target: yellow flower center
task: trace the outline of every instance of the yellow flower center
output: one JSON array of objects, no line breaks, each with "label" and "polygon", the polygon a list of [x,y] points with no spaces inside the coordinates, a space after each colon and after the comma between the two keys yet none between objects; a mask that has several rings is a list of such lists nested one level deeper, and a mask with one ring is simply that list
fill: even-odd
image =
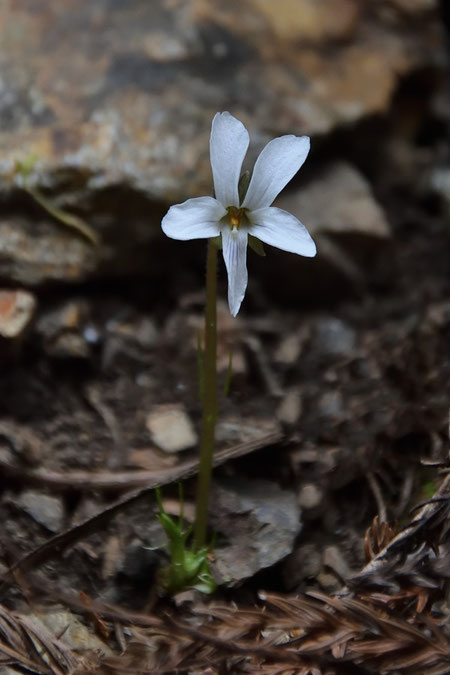
[{"label": "yellow flower center", "polygon": [[228,216],[225,217],[228,221],[229,226],[232,231],[240,230],[239,229],[243,221],[245,223],[247,219],[246,216],[246,208],[240,208],[233,206],[227,208]]}]

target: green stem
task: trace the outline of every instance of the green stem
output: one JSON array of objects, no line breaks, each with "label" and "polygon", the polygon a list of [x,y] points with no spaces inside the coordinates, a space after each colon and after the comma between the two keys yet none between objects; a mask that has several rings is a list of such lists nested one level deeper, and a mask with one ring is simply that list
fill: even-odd
[{"label": "green stem", "polygon": [[217,277],[217,246],[209,239],[207,253],[206,291],[205,326],[204,375],[203,390],[203,411],[199,469],[196,508],[196,519],[194,529],[194,539],[196,548],[199,549],[206,545],[207,518],[212,466],[216,422],[218,413],[217,400],[216,343],[216,299]]}]

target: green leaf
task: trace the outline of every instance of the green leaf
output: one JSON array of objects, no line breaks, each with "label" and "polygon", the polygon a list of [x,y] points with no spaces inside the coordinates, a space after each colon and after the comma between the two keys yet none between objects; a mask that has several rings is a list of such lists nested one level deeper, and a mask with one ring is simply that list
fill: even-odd
[{"label": "green leaf", "polygon": [[[169,566],[161,570],[160,576],[163,585],[169,593],[176,593],[190,588],[194,588],[204,593],[212,593],[218,588],[209,568],[208,554],[210,549],[205,547],[198,550],[186,544],[192,530],[191,526],[184,530],[183,524],[182,505],[177,522],[165,512],[162,501],[161,491],[157,487],[156,494],[159,509],[158,518],[168,538],[168,546],[170,557],[170,562]],[[181,504],[183,504],[182,489],[180,483]]]}]

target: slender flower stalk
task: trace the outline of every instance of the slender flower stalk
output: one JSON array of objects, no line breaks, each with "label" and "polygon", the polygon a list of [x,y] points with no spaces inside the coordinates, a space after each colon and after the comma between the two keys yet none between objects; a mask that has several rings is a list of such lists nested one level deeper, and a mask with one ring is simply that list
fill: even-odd
[{"label": "slender flower stalk", "polygon": [[203,548],[206,542],[207,518],[215,433],[218,411],[217,404],[216,335],[216,298],[217,276],[217,246],[209,239],[207,253],[206,291],[205,328],[205,345],[203,363],[203,412],[196,508],[196,517],[194,529],[194,541],[196,549]]}]

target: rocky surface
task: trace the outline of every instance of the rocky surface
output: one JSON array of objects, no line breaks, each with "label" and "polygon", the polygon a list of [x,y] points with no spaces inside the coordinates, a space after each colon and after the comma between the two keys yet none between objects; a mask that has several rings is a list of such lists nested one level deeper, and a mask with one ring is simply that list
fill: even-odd
[{"label": "rocky surface", "polygon": [[21,336],[31,321],[36,307],[36,301],[33,295],[25,291],[20,290],[0,290],[0,337],[8,339],[13,339]]},{"label": "rocky surface", "polygon": [[301,511],[292,492],[280,489],[278,485],[269,481],[243,479],[223,480],[214,488],[213,519],[214,527],[226,538],[226,545],[217,547],[217,557],[214,568],[218,578],[228,583],[232,584],[250,577],[258,571],[277,563],[291,553],[295,538],[301,530]]},{"label": "rocky surface", "polygon": [[[53,5],[41,0],[34,2],[4,2],[0,11],[0,121],[0,197],[5,204],[0,222],[0,277],[29,285],[58,280],[81,281],[100,271],[108,275],[147,270],[153,254],[161,215],[169,203],[211,191],[208,141],[211,118],[217,110],[229,109],[247,124],[254,140],[248,159],[252,160],[268,138],[281,133],[321,135],[387,109],[400,78],[411,71],[432,65],[440,48],[433,1],[406,3],[396,0],[362,3],[358,0],[282,0],[274,5],[270,0],[156,1],[150,4],[137,0],[121,3],[114,0],[94,0],[86,4],[65,0]],[[24,177],[17,164],[28,164],[27,184],[44,192],[57,207],[87,219],[102,240],[97,248],[63,225],[23,191]]]}]

